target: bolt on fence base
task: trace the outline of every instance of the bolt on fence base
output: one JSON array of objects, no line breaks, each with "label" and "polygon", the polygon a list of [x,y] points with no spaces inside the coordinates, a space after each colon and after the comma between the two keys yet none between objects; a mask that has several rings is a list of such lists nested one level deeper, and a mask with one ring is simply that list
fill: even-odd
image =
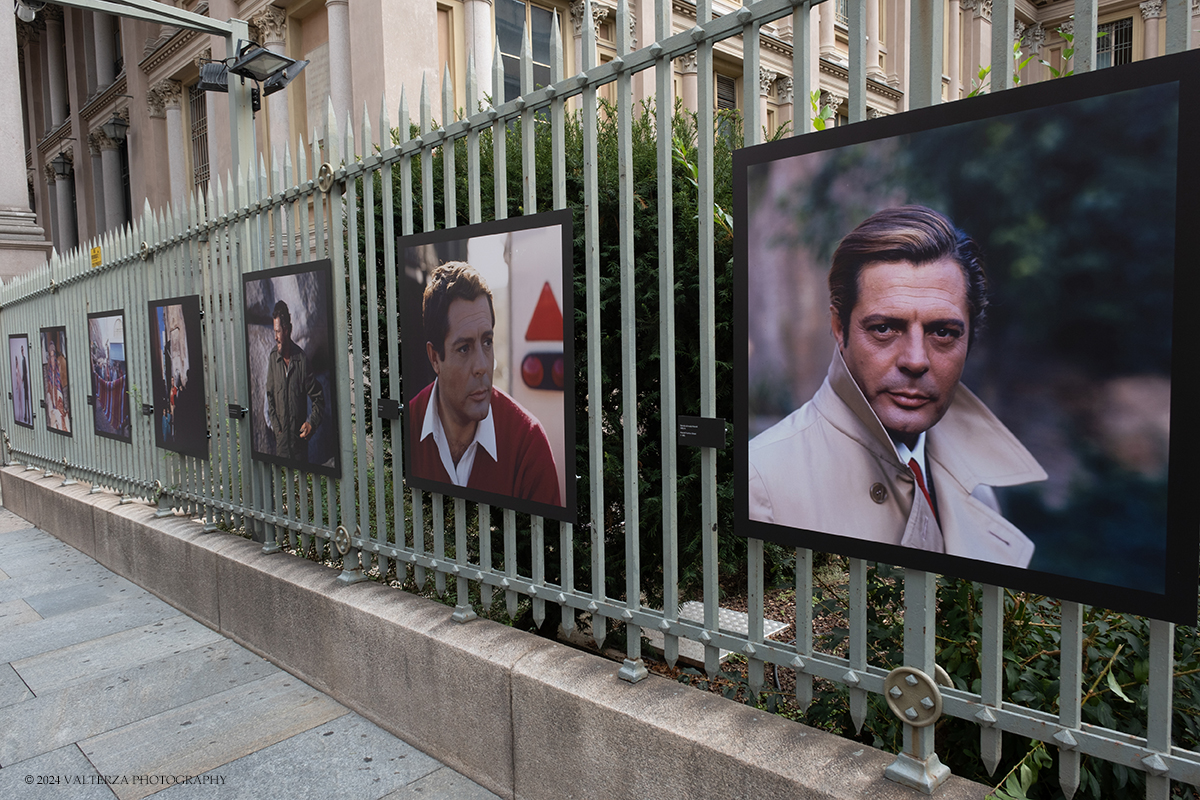
[{"label": "bolt on fence base", "polygon": [[337,578],[338,581],[344,584],[353,584],[367,580],[367,578],[360,566],[356,568],[350,569],[344,568]]},{"label": "bolt on fence base", "polygon": [[951,773],[949,768],[942,763],[935,752],[924,760],[918,759],[907,753],[901,753],[885,770],[885,777],[895,782],[930,795],[943,783],[948,779]]},{"label": "bolt on fence base", "polygon": [[68,486],[77,485],[78,481],[68,476],[64,476],[63,480],[60,486],[64,487]]},{"label": "bolt on fence base", "polygon": [[648,677],[649,673],[641,659],[631,660],[626,658],[618,672],[618,677],[631,683],[636,683]]},{"label": "bolt on fence base", "polygon": [[265,544],[262,548],[262,552],[265,554],[274,554],[282,551],[282,549],[278,542],[272,541]]},{"label": "bolt on fence base", "polygon": [[160,518],[171,516],[174,514],[174,510],[171,506],[169,496],[163,493],[157,500],[157,506],[153,516]]},{"label": "bolt on fence base", "polygon": [[478,618],[476,613],[471,605],[461,605],[457,605],[452,615],[452,620],[459,623],[465,623]]}]

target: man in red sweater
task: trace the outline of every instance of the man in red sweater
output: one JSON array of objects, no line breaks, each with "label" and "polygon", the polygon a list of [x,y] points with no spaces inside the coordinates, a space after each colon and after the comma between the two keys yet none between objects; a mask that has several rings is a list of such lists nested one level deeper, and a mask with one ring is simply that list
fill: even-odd
[{"label": "man in red sweater", "polygon": [[437,376],[410,403],[411,468],[414,475],[426,479],[561,507],[557,467],[543,426],[512,398],[493,386],[495,317],[491,292],[479,272],[464,262],[447,262],[433,271],[423,296],[423,316],[427,355]]}]

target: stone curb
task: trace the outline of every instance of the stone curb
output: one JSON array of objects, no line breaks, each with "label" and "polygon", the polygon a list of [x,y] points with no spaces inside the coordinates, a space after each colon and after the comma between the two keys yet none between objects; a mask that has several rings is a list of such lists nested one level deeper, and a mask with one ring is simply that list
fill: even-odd
[{"label": "stone curb", "polygon": [[[223,533],[203,533],[199,524],[180,516],[158,517],[145,503],[120,504],[118,496],[17,467],[0,469],[4,506],[184,612],[261,655],[500,796],[517,800],[547,800],[669,797],[704,798],[899,798],[924,796],[882,777],[892,755],[653,675],[635,685],[618,679],[613,662],[486,620],[455,624],[447,606],[372,582],[344,585],[332,569],[282,554],[264,555],[256,543]],[[984,798],[988,787],[953,777],[935,793],[939,799]]]}]

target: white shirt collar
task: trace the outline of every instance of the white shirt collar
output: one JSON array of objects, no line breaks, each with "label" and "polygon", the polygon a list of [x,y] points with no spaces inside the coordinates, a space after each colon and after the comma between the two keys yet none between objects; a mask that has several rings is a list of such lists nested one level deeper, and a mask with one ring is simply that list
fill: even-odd
[{"label": "white shirt collar", "polygon": [[461,457],[457,466],[453,462],[448,441],[437,410],[438,396],[438,383],[436,378],[423,420],[420,441],[424,441],[429,435],[433,437],[444,467],[453,484],[457,486],[466,486],[470,477],[478,447],[482,447],[494,461],[498,461],[495,427],[490,405],[487,416],[478,423],[474,437]]},{"label": "white shirt collar", "polygon": [[927,476],[928,472],[925,460],[925,450],[926,432],[921,432],[914,447],[911,449],[904,444],[900,442],[895,443],[896,452],[902,463],[907,465],[910,459],[915,458],[921,470],[923,475]]}]

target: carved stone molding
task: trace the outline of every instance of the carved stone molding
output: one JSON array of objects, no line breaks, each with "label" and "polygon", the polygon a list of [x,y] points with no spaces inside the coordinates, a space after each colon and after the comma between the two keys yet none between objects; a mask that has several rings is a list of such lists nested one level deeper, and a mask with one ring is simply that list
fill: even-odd
[{"label": "carved stone molding", "polygon": [[47,184],[52,184],[56,183],[57,177],[52,166],[49,164],[42,164],[42,170],[43,176]]},{"label": "carved stone molding", "polygon": [[582,18],[584,11],[584,0],[572,0],[569,8],[571,20],[573,24],[575,37],[582,37]]},{"label": "carved stone molding", "polygon": [[876,119],[888,116],[887,112],[878,108],[870,107],[867,110],[867,119]]},{"label": "carved stone molding", "polygon": [[256,41],[262,44],[283,44],[285,40],[287,21],[286,13],[282,9],[269,4],[257,13],[251,16],[248,22],[258,29],[260,38]]},{"label": "carved stone molding", "polygon": [[55,22],[61,26],[64,20],[63,8],[57,5],[47,5],[42,11],[38,12],[38,16],[46,22]]},{"label": "carved stone molding", "polygon": [[785,77],[777,80],[778,94],[779,104],[789,104],[794,102],[794,86],[792,77]]},{"label": "carved stone molding", "polygon": [[1031,26],[1026,29],[1021,39],[1022,45],[1035,55],[1039,54],[1041,48],[1044,44],[1046,36],[1046,32],[1040,22],[1034,22]]},{"label": "carved stone molding", "polygon": [[820,96],[819,105],[821,107],[829,106],[833,111],[835,115],[842,104],[846,102],[847,98],[832,93],[822,89]]},{"label": "carved stone molding", "polygon": [[212,60],[212,49],[210,47],[202,50],[197,56],[194,61],[194,63],[197,67],[202,63],[207,62]]},{"label": "carved stone molding", "polygon": [[629,28],[630,50],[634,50],[637,49],[636,20],[636,15],[631,8],[629,11]]},{"label": "carved stone molding", "polygon": [[1148,0],[1139,4],[1140,9],[1144,20],[1156,19],[1163,16],[1163,4],[1162,0]]},{"label": "carved stone molding", "polygon": [[107,136],[101,128],[97,128],[88,135],[89,146],[93,154],[98,154],[102,150],[114,150],[119,149],[120,145]]},{"label": "carved stone molding", "polygon": [[680,71],[686,74],[694,74],[698,72],[697,60],[697,56],[695,52],[689,52],[675,59],[675,61]]},{"label": "carved stone molding", "polygon": [[1023,39],[1026,26],[1021,20],[1017,19],[1014,23],[1013,36],[1013,41],[1022,41]]},{"label": "carved stone molding", "polygon": [[[169,108],[179,108],[182,102],[183,88],[181,83],[172,79],[162,79],[152,86],[148,94],[157,97],[165,116],[165,110]],[[151,103],[153,112],[153,101]],[[151,116],[156,116],[152,112]]]},{"label": "carved stone molding", "polygon": [[760,66],[759,74],[760,86],[760,97],[770,97],[773,86],[778,76],[777,73]]},{"label": "carved stone molding", "polygon": [[993,0],[961,0],[960,5],[963,11],[972,11],[975,19],[982,19],[990,22],[992,18],[992,12]]},{"label": "carved stone molding", "polygon": [[1058,27],[1063,34],[1073,35],[1074,29],[1074,18],[1065,21]]},{"label": "carved stone molding", "polygon": [[20,20],[16,20],[16,25],[18,48],[22,49],[28,44],[39,40],[41,33],[44,29],[44,22],[39,18],[35,18],[34,22],[28,23]]}]

